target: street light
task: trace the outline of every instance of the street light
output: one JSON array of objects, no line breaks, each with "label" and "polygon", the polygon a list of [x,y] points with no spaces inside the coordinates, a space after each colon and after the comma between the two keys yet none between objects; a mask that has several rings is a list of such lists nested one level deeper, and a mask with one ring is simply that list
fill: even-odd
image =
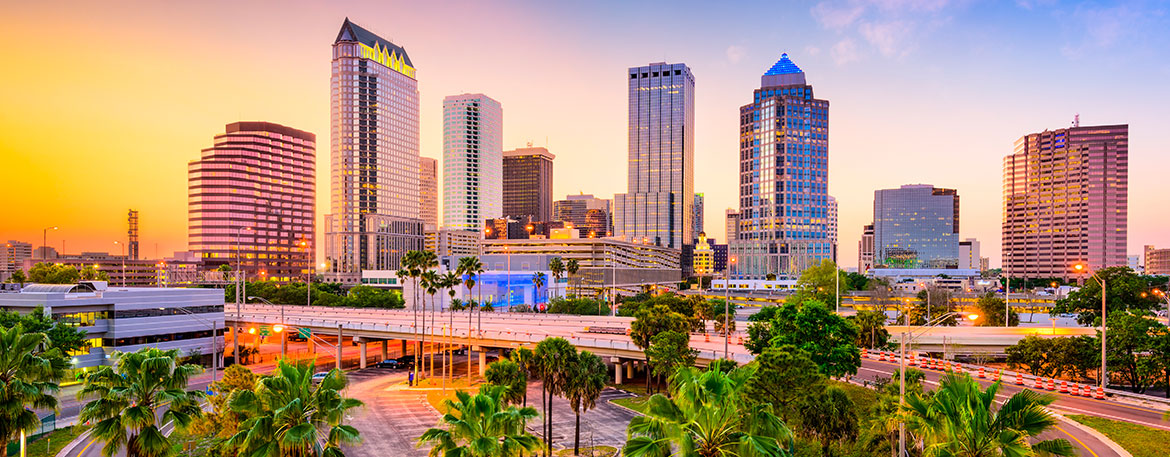
[{"label": "street light", "polygon": [[42,260],[47,259],[47,230],[58,230],[59,226],[53,226],[51,227],[47,227],[43,229],[42,255]]},{"label": "street light", "polygon": [[[278,334],[283,330],[283,324],[285,324],[284,308],[284,304],[280,303],[280,324],[274,327],[274,329]],[[246,299],[254,300],[258,300],[266,304],[273,306],[278,306],[261,297],[254,296],[250,296]],[[284,358],[286,354],[286,339],[282,337],[281,340],[281,357]]]},{"label": "street light", "polygon": [[122,280],[122,287],[126,286],[125,281],[126,283],[125,262],[125,244],[118,241],[114,241],[113,243],[120,246],[121,250],[122,266],[121,272]]},{"label": "street light", "polygon": [[[899,375],[899,402],[902,408],[905,408],[905,376],[906,344],[908,340],[914,338],[914,331],[910,329],[909,321],[907,318],[900,340]],[[937,326],[951,317],[961,314],[956,312],[950,312],[928,322],[918,329],[920,336],[930,329]],[[905,420],[903,420],[899,422],[899,456],[906,456]],[[979,316],[976,314],[971,314],[966,317],[971,320],[976,320]]]},{"label": "street light", "polygon": [[[175,307],[170,309],[176,309],[193,317],[198,320],[210,325],[212,329],[212,362],[213,382],[218,381],[218,346],[216,338],[217,338],[217,326],[214,321],[209,321],[188,310],[183,307]],[[167,308],[157,308],[160,310],[164,310]]]},{"label": "street light", "polygon": [[233,341],[234,351],[233,353],[236,358],[236,363],[239,363],[239,322],[242,317],[241,303],[243,295],[242,289],[244,286],[244,280],[245,276],[242,267],[240,251],[240,243],[241,231],[246,230],[252,231],[252,227],[237,227],[236,248],[237,265],[235,278],[236,286],[236,303],[237,313],[236,326],[233,330]]},{"label": "street light", "polygon": [[[306,254],[306,286],[307,290],[306,301],[306,306],[310,306],[311,302],[311,288],[313,271],[312,270],[313,261],[312,256],[308,254],[309,252],[308,247],[309,245],[307,240],[302,240],[299,244]],[[282,317],[282,323],[283,321],[283,315]]]},{"label": "street light", "polygon": [[1152,293],[1157,296],[1167,300],[1167,316],[1168,326],[1170,326],[1170,294],[1167,294],[1159,289],[1154,289]]},{"label": "street light", "polygon": [[729,305],[730,301],[729,284],[730,275],[736,261],[736,258],[732,257],[730,267],[729,265],[725,274],[725,305],[724,326],[725,342],[724,359],[729,359],[729,340],[730,336],[729,331]]},{"label": "street light", "polygon": [[[1095,272],[1090,276],[1100,282],[1101,290],[1101,363],[1100,386],[1103,390],[1107,385],[1106,344],[1106,282],[1098,273],[1100,272]],[[1087,267],[1082,264],[1077,264],[1073,268],[1078,272],[1083,272]]]}]

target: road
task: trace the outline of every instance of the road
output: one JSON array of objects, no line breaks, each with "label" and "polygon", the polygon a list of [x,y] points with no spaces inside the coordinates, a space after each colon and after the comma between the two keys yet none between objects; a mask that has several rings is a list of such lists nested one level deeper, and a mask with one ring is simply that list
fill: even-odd
[{"label": "road", "polygon": [[[1166,430],[1170,430],[1166,423],[1161,420],[1161,412],[1150,409],[1115,402],[1091,399],[1053,392],[1044,392],[1056,397],[1056,401],[1049,408],[1062,415],[1075,414],[1090,415],[1128,421]],[[1121,457],[1115,451],[1094,436],[1067,422],[1072,420],[1062,420],[1055,430],[1042,435],[1042,439],[1062,438],[1068,440],[1076,447],[1082,457]],[[891,377],[898,368],[898,363],[863,359],[862,366],[854,380],[871,382]],[[1005,380],[997,396],[1001,402],[1016,393],[1024,390],[1024,386],[1018,386]],[[936,370],[923,370],[926,375],[926,387],[929,389],[937,386],[943,372]],[[974,378],[984,386],[991,385],[993,380]]]}]

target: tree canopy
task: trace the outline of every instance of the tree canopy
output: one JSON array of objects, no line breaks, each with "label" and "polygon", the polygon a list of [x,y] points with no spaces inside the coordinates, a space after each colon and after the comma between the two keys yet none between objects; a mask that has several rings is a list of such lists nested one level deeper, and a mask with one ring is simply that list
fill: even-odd
[{"label": "tree canopy", "polygon": [[80,278],[80,272],[74,267],[67,265],[39,262],[29,269],[28,281],[33,283],[48,284],[72,284],[77,283]]},{"label": "tree canopy", "polygon": [[861,364],[860,351],[856,344],[859,332],[858,327],[848,320],[830,311],[825,303],[815,300],[807,300],[799,305],[788,303],[777,309],[764,308],[757,316],[762,316],[749,325],[749,340],[745,345],[755,354],[770,346],[792,345],[808,352],[823,374],[836,377],[856,373]]},{"label": "tree canopy", "polygon": [[[1160,303],[1160,298],[1151,292],[1151,278],[1140,276],[1127,267],[1110,267],[1099,270],[1096,275],[1104,280],[1106,287],[1106,309],[1108,314],[1124,311],[1146,312],[1156,308]],[[1076,313],[1078,324],[1085,326],[1100,326],[1101,294],[1101,287],[1098,281],[1089,277],[1081,288],[1056,301],[1051,311],[1052,314]]]}]

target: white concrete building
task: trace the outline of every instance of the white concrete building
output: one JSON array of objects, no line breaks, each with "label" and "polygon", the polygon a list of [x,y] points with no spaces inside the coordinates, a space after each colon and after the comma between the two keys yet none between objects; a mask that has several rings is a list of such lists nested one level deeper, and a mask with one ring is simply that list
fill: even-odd
[{"label": "white concrete building", "polygon": [[462,230],[479,231],[485,219],[501,217],[502,213],[503,186],[502,181],[502,108],[499,102],[482,94],[463,94],[445,97],[443,103],[443,226]]}]

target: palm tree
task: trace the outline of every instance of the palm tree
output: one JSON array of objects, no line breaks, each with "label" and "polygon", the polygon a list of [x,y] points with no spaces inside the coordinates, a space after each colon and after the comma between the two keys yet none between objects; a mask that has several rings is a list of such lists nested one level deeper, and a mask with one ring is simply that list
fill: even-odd
[{"label": "palm tree", "polygon": [[532,278],[532,281],[534,285],[534,309],[538,300],[539,292],[540,288],[545,285],[547,276],[542,272],[535,272]]},{"label": "palm tree", "polygon": [[[579,265],[576,259],[570,259],[566,265],[566,270],[569,276],[569,283],[572,284],[573,277],[579,270]],[[574,290],[574,296],[576,291]]]},{"label": "palm tree", "polygon": [[[422,272],[420,276],[420,284],[426,294],[430,296],[431,300],[431,324],[432,328],[431,332],[433,333],[434,321],[434,297],[439,291],[441,287],[439,274],[434,270],[427,270]],[[426,319],[426,305],[424,299],[423,314],[423,343],[425,352],[425,342],[427,334]],[[430,371],[429,376],[433,376],[433,352],[431,356]],[[418,363],[425,363],[421,359]]]},{"label": "palm tree", "polygon": [[1055,397],[1026,390],[1017,393],[1004,402],[997,412],[993,410],[1001,383],[997,382],[984,389],[967,374],[949,373],[942,378],[938,387],[931,396],[914,395],[907,398],[908,428],[918,436],[925,456],[969,457],[1000,456],[1030,456],[1036,454],[1066,456],[1075,456],[1075,450],[1067,440],[1059,439],[1031,442],[1035,437],[1056,426],[1057,420],[1044,408],[1054,401]]},{"label": "palm tree", "polygon": [[[448,343],[453,342],[453,319],[456,302],[455,296],[457,288],[463,283],[457,271],[449,271],[445,274],[441,276],[441,285],[448,290],[450,300],[448,310],[449,323],[448,328],[450,333],[448,333],[449,337]],[[447,353],[444,359],[444,375],[450,377],[453,383],[453,355],[450,350],[450,344],[449,344]],[[450,365],[447,365],[450,358]]]},{"label": "palm tree", "polygon": [[527,406],[527,380],[538,375],[538,370],[535,369],[535,356],[533,351],[525,347],[519,347],[511,352],[510,359],[518,365],[525,374],[525,386],[522,399],[522,406]]},{"label": "palm tree", "polygon": [[526,388],[527,382],[527,374],[519,364],[507,359],[501,359],[489,364],[486,371],[485,376],[487,382],[494,385],[507,387],[507,391],[503,395],[503,400],[508,404],[517,404],[522,402]]},{"label": "palm tree", "polygon": [[230,397],[229,406],[233,411],[244,414],[248,419],[239,425],[239,430],[227,443],[228,448],[239,457],[343,457],[342,445],[360,442],[360,432],[352,426],[343,424],[350,410],[362,406],[362,401],[342,396],[347,383],[344,373],[335,368],[315,385],[312,380],[313,369],[311,365],[296,366],[281,360],[273,375],[258,379],[255,390],[238,390]]},{"label": "palm tree", "polygon": [[549,262],[549,269],[553,275],[554,281],[554,285],[558,284],[560,279],[563,275],[565,271],[564,265],[560,257],[553,257]]},{"label": "palm tree", "polygon": [[[580,441],[580,418],[581,414],[594,407],[596,402],[605,386],[607,375],[607,368],[604,361],[599,357],[587,351],[581,351],[577,355],[575,363],[570,366],[564,390],[567,397],[576,416],[575,423],[574,455],[579,455]],[[620,365],[615,369],[621,369]]]},{"label": "palm tree", "polygon": [[534,354],[542,379],[542,403],[547,397],[547,404],[543,405],[545,412],[545,438],[548,454],[552,455],[552,406],[555,395],[564,395],[569,373],[569,367],[575,363],[578,354],[575,347],[563,338],[551,337],[543,340],[537,344]]},{"label": "palm tree", "polygon": [[179,431],[186,428],[195,416],[201,415],[200,402],[204,396],[202,391],[186,391],[189,378],[201,370],[197,365],[176,363],[181,356],[179,349],[164,350],[153,348],[145,348],[133,353],[117,354],[116,366],[101,366],[87,376],[84,387],[78,395],[79,399],[97,397],[82,408],[78,422],[94,421],[93,436],[106,443],[101,453],[106,457],[115,456],[124,446],[129,457],[150,457],[171,455],[172,445],[160,429],[165,422],[172,422]]},{"label": "palm tree", "polygon": [[51,348],[49,337],[43,333],[26,333],[20,323],[8,329],[0,328],[0,441],[7,443],[16,437],[21,430],[34,430],[41,425],[38,416],[31,408],[57,408],[57,399],[53,394],[58,391],[57,381],[63,378],[67,364],[59,349]]},{"label": "palm tree", "polygon": [[506,387],[487,385],[481,387],[478,394],[474,396],[464,391],[457,391],[455,400],[445,399],[443,403],[446,411],[439,423],[446,428],[430,428],[418,438],[418,446],[432,445],[428,455],[432,457],[449,456],[474,457],[507,457],[519,455],[526,451],[533,451],[539,448],[539,439],[526,431],[526,421],[538,417],[535,408],[509,406],[502,400]]},{"label": "palm tree", "polygon": [[[465,278],[464,283],[468,290],[469,296],[475,286],[478,276],[483,270],[483,266],[477,257],[462,257],[459,260],[456,272]],[[472,316],[478,304],[469,306],[468,324],[467,331],[468,346],[467,373],[469,385],[472,377],[472,359],[470,351],[472,346]],[[482,289],[480,292],[480,298],[482,298]]]},{"label": "palm tree", "polygon": [[756,365],[741,366],[724,373],[719,360],[704,372],[692,367],[681,368],[671,380],[671,398],[656,393],[648,401],[646,415],[633,418],[627,428],[628,439],[623,449],[623,456],[633,457],[674,455],[671,448],[678,450],[677,455],[713,456],[729,456],[750,455],[785,457],[792,455],[793,434],[781,420],[771,412],[771,404],[757,404],[743,397],[742,390],[756,370]]}]

